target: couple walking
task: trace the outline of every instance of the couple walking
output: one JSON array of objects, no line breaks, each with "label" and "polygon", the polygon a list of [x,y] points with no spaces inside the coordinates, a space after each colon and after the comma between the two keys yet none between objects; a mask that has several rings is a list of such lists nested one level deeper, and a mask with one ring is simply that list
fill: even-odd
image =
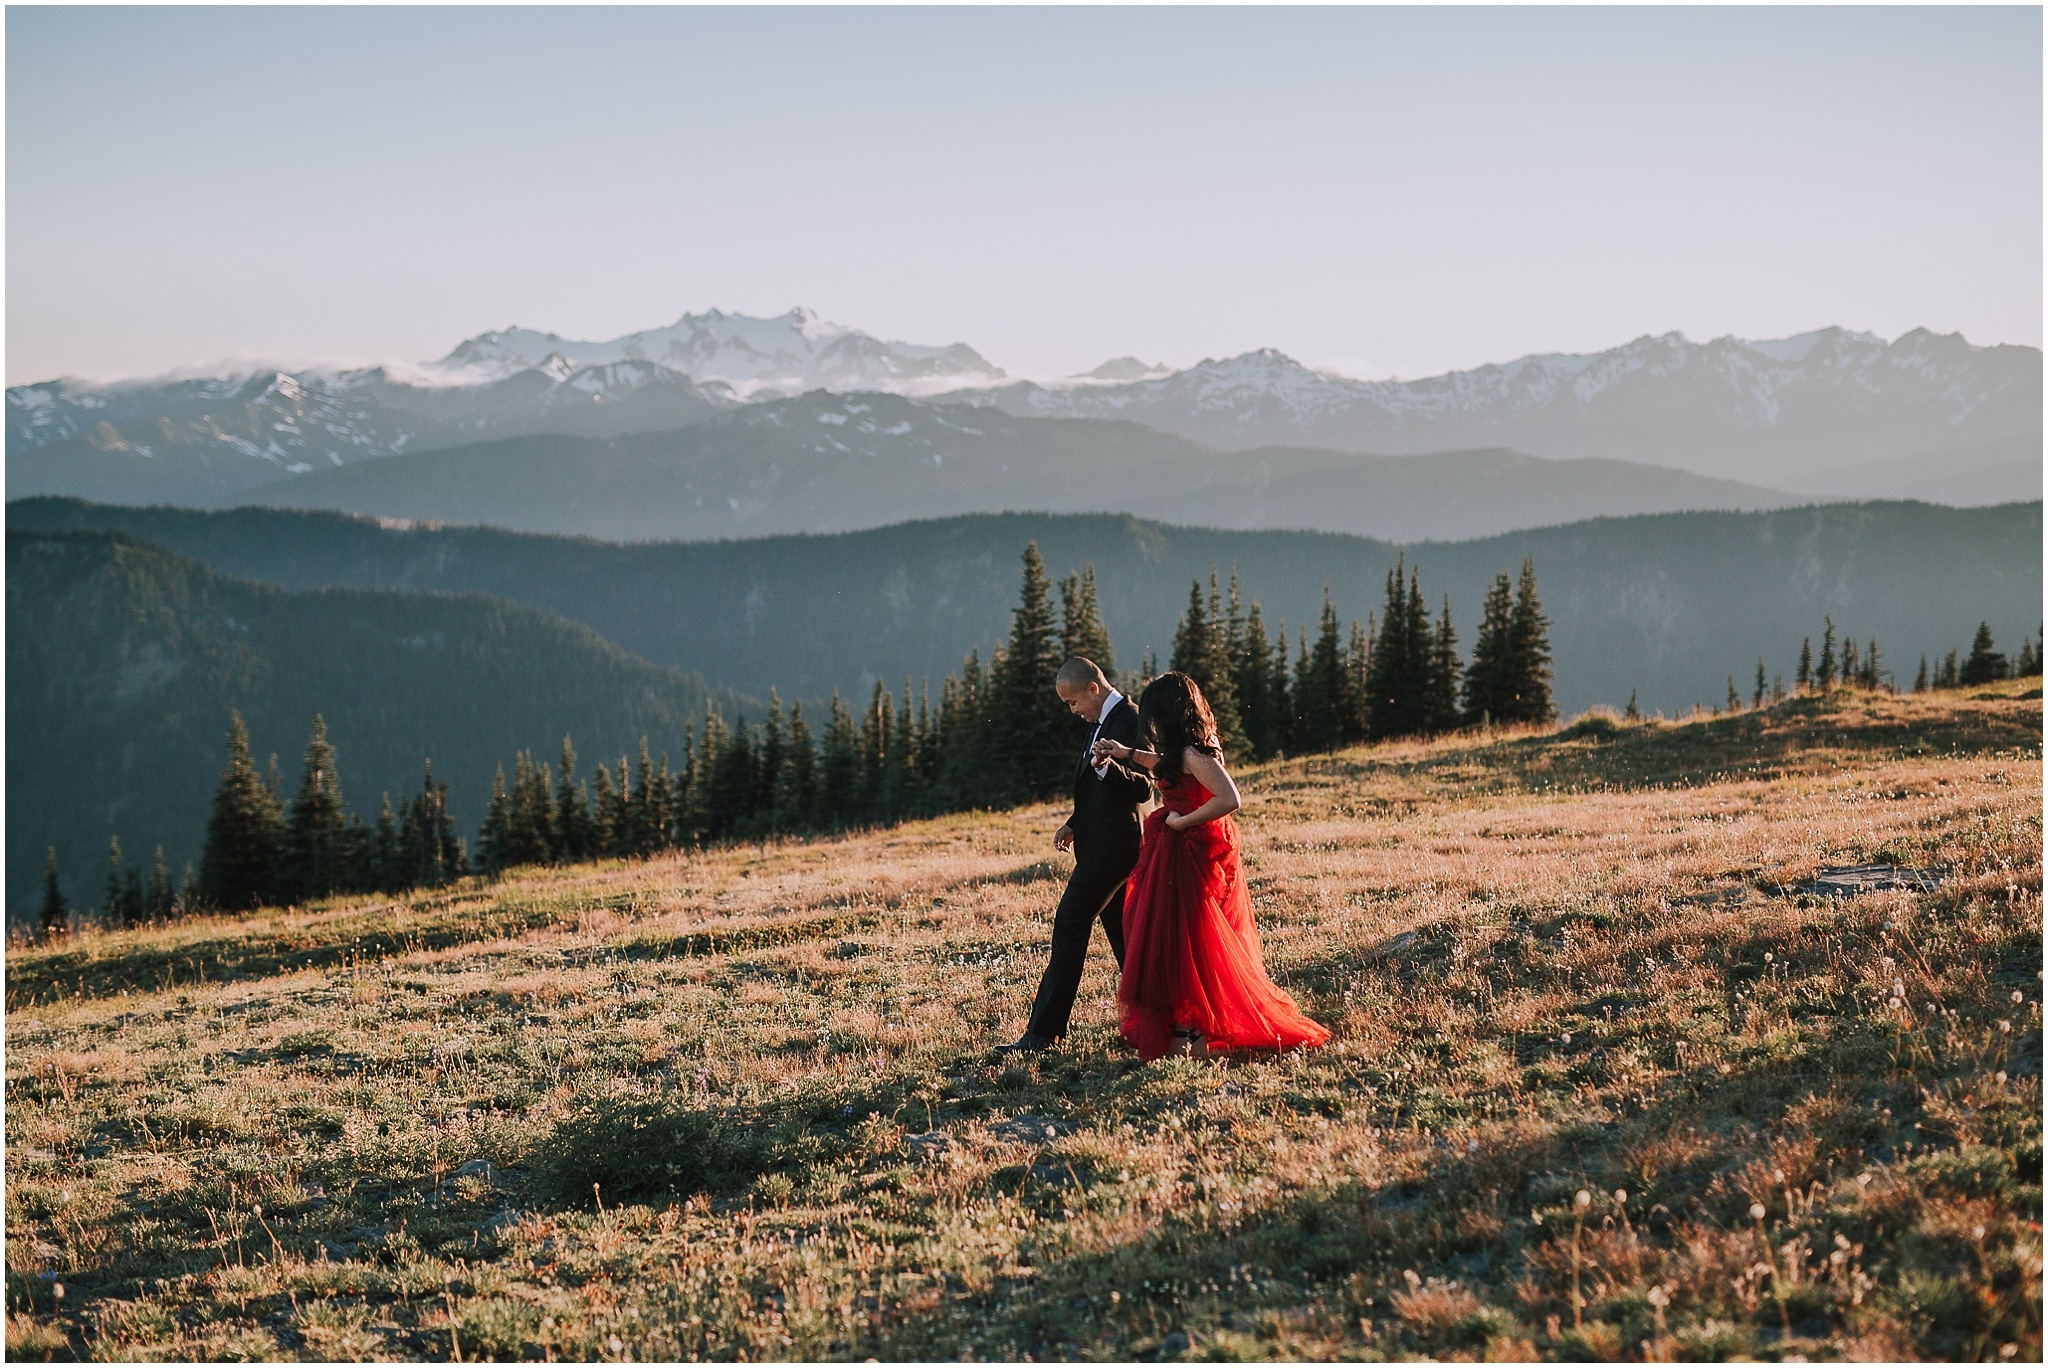
[{"label": "couple walking", "polygon": [[[1061,667],[1055,685],[1063,704],[1094,728],[1075,771],[1073,812],[1053,838],[1061,850],[1073,849],[1077,863],[1055,915],[1051,953],[1024,1035],[999,1053],[1032,1053],[1050,1048],[1065,1035],[1094,924],[1099,915],[1122,972],[1118,993],[1121,1034],[1145,1060],[1242,1048],[1283,1048],[1327,1042],[1330,1032],[1309,1019],[1265,975],[1231,814],[1241,805],[1237,788],[1223,765],[1216,723],[1196,683],[1184,673],[1168,672],[1149,682],[1135,708],[1091,661],[1076,656]],[[1140,825],[1137,810],[1157,783],[1163,804]]]}]

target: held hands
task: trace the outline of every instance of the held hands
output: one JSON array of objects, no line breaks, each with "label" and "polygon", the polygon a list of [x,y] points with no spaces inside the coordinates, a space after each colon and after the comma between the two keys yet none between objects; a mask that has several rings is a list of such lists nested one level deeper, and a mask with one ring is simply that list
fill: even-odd
[{"label": "held hands", "polygon": [[[1121,758],[1128,759],[1132,754],[1131,750],[1108,738],[1099,738],[1093,743],[1091,762],[1098,766],[1107,761]],[[1117,752],[1121,750],[1125,753],[1120,758]]]},{"label": "held hands", "polygon": [[1056,849],[1062,852],[1067,852],[1071,850],[1074,842],[1074,833],[1070,825],[1062,825],[1054,834],[1054,842]]}]

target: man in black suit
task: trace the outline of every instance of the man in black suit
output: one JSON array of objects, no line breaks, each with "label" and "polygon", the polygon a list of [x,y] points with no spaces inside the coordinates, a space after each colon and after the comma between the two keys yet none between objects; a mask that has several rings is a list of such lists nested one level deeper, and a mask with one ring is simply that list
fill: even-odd
[{"label": "man in black suit", "polygon": [[1116,690],[1093,662],[1077,656],[1064,663],[1056,678],[1056,689],[1063,703],[1092,728],[1076,762],[1073,813],[1054,835],[1056,848],[1075,853],[1076,864],[1054,917],[1050,961],[1039,986],[1028,1027],[1015,1043],[998,1047],[998,1053],[1036,1053],[1050,1048],[1066,1033],[1094,924],[1099,915],[1120,968],[1123,961],[1122,909],[1125,885],[1138,859],[1141,831],[1137,810],[1149,795],[1149,781],[1141,772],[1110,760],[1096,766],[1090,758],[1095,739],[1104,737],[1126,746],[1141,747],[1138,711],[1131,701]]}]

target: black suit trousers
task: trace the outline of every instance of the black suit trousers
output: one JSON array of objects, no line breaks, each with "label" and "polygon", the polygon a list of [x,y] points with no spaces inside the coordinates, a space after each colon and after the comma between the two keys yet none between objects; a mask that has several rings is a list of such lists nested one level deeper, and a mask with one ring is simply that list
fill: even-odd
[{"label": "black suit trousers", "polygon": [[1122,918],[1125,887],[1135,862],[1135,850],[1129,860],[1078,865],[1069,880],[1054,917],[1050,958],[1035,999],[1028,1030],[1045,1038],[1065,1036],[1080,982],[1095,921],[1099,917],[1120,969],[1125,953]]}]

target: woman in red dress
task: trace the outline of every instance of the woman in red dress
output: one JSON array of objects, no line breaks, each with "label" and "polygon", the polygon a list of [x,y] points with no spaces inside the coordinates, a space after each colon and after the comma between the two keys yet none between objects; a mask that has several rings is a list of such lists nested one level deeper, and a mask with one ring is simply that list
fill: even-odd
[{"label": "woman in red dress", "polygon": [[1302,1014],[1290,996],[1267,978],[1241,866],[1237,830],[1230,814],[1242,805],[1237,788],[1224,767],[1214,716],[1194,681],[1182,672],[1168,672],[1149,683],[1139,700],[1140,729],[1153,748],[1135,749],[1105,739],[1096,743],[1096,757],[1135,763],[1151,771],[1164,803],[1146,819],[1140,856],[1127,886],[1124,908],[1126,955],[1119,991],[1122,1035],[1149,1061],[1169,1054],[1203,1056],[1214,1050],[1322,1045],[1330,1032]]}]

